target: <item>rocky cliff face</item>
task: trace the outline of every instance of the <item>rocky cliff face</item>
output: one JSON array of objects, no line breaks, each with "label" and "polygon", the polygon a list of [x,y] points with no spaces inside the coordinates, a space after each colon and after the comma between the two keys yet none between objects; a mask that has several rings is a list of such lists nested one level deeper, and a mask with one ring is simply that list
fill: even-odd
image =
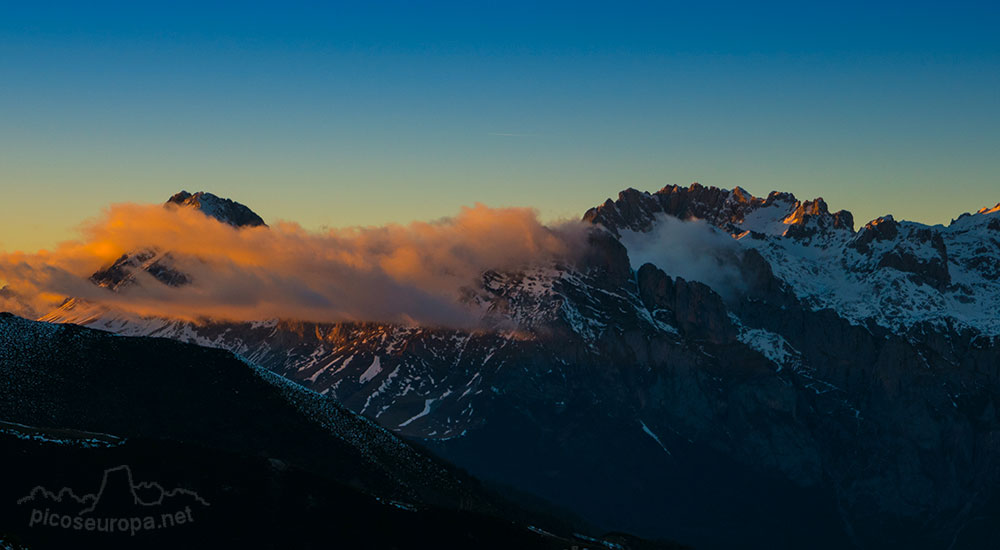
[{"label": "rocky cliff face", "polygon": [[[589,251],[578,265],[539,266],[514,273],[487,272],[464,299],[486,312],[483,330],[452,330],[359,323],[319,324],[286,321],[193,324],[163,319],[136,319],[71,303],[49,319],[79,321],[121,333],[163,336],[231,350],[290,379],[328,395],[398,433],[416,439],[476,474],[548,498],[608,527],[670,537],[702,547],[852,547],[977,548],[1000,543],[1000,531],[988,519],[1000,513],[1000,316],[998,208],[964,216],[945,228],[879,218],[855,233],[850,212],[830,212],[823,199],[802,202],[783,192],[759,199],[738,188],[732,191],[694,185],[688,188],[669,187],[652,194],[629,190],[584,215],[594,224]],[[706,220],[704,230],[727,236],[728,245],[712,268],[733,273],[738,285],[725,289],[677,275],[678,264],[632,264],[637,253],[621,243],[655,236],[666,216]]]}]

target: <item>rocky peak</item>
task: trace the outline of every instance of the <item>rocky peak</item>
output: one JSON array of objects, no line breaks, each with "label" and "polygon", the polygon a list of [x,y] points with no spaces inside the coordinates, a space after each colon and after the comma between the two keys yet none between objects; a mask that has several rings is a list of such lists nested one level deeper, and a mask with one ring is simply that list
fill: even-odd
[{"label": "rocky peak", "polygon": [[764,201],[763,206],[767,207],[777,203],[796,203],[798,202],[794,194],[788,192],[772,191]]},{"label": "rocky peak", "polygon": [[742,219],[747,212],[763,202],[738,186],[734,191],[694,183],[686,188],[674,185],[665,187],[656,193],[663,205],[664,213],[683,219],[692,218],[704,219],[716,225],[723,226],[727,223]]},{"label": "rocky peak", "polygon": [[892,215],[888,215],[876,219],[868,223],[859,231],[857,236],[848,246],[856,249],[865,254],[869,252],[871,243],[875,241],[886,241],[895,239],[899,233],[898,224],[894,219]]},{"label": "rocky peak", "polygon": [[237,202],[225,198],[221,198],[211,193],[205,192],[188,193],[187,191],[181,191],[168,199],[164,206],[173,207],[188,207],[196,209],[209,216],[235,227],[249,227],[266,226],[262,218],[247,207]]},{"label": "rocky peak", "polygon": [[831,214],[827,205],[821,197],[810,201],[800,202],[796,201],[795,209],[782,221],[788,227],[783,235],[797,239],[810,238],[818,233],[831,229],[838,230],[845,229],[853,233],[853,217],[850,212],[843,210]]},{"label": "rocky peak", "polygon": [[896,244],[888,253],[884,254],[879,262],[878,267],[890,267],[908,274],[913,281],[919,284],[926,284],[940,291],[944,291],[951,282],[951,277],[948,265],[948,252],[941,233],[928,228],[917,228],[910,231],[905,240]]}]

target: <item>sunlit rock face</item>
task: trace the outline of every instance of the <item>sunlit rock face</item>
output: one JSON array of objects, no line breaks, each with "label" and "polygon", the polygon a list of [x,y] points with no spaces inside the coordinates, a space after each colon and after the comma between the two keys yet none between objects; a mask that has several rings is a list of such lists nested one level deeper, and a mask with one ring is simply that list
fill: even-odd
[{"label": "sunlit rock face", "polygon": [[228,350],[340,402],[402,435],[416,439],[475,474],[544,497],[606,527],[668,537],[701,547],[842,548],[856,547],[975,548],[996,546],[998,527],[975,519],[1000,514],[1000,284],[1000,209],[985,209],[940,227],[879,217],[856,232],[849,211],[830,212],[824,200],[800,201],[787,192],[755,197],[746,192],[693,185],[646,193],[629,189],[583,216],[593,227],[586,252],[577,263],[555,263],[511,271],[488,271],[462,295],[465,304],[483,319],[476,328],[456,329],[377,323],[308,323],[285,319],[235,323],[143,319],[108,311],[88,316],[79,303],[51,315],[50,320],[85,319],[88,325],[125,334],[162,336]]}]

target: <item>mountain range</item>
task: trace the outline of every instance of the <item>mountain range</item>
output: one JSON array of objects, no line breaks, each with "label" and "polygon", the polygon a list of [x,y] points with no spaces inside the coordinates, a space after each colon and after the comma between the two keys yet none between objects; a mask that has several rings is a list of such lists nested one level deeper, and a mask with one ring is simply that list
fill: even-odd
[{"label": "mountain range", "polygon": [[[229,351],[253,366],[306,390],[386,428],[383,437],[401,437],[492,485],[506,487],[508,499],[541,498],[601,528],[681,541],[697,547],[840,548],[980,548],[1000,545],[1000,438],[1000,205],[960,216],[945,227],[881,217],[856,230],[849,211],[831,212],[823,199],[801,201],[786,192],[756,198],[741,188],[728,190],[694,184],[647,193],[630,189],[586,212],[586,248],[577,260],[486,272],[462,294],[465,307],[482,314],[479,325],[461,328],[366,322],[317,323],[293,319],[261,319],[249,322],[143,317],[84,300],[70,299],[40,320],[52,323],[74,323],[122,335],[165,338]],[[173,266],[171,250],[145,249],[131,252],[91,275],[91,283],[123,296],[135,284],[188,285],[198,282]],[[267,227],[249,208],[207,193],[181,193],[167,201],[170,208],[193,208],[234,227]],[[50,417],[22,413],[10,421],[120,433],[129,429],[114,422],[73,423],[80,416]],[[438,478],[394,499],[434,493],[450,485]],[[232,441],[266,439],[249,433],[235,433]],[[453,502],[455,497],[433,496],[430,503]],[[224,426],[205,426],[206,439]],[[399,462],[374,471],[389,475]]]}]

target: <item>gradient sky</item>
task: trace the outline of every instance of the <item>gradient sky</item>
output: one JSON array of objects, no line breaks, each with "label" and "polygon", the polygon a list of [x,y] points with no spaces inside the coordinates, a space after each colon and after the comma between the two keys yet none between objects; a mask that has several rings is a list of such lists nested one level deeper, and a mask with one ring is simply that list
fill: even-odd
[{"label": "gradient sky", "polygon": [[775,3],[695,2],[463,2],[240,3],[213,6],[205,2],[34,2],[0,3],[0,250],[35,250],[74,236],[76,227],[110,202],[161,202],[178,190],[206,190],[244,202],[268,220],[292,219],[311,229],[438,218],[456,213],[461,205],[534,206],[548,219],[575,217],[627,186],[652,191],[669,184],[739,185],[760,196],[774,189],[793,191],[800,199],[823,196],[832,207],[852,210],[859,223],[885,213],[929,223],[946,223],[957,214],[1000,202],[1000,8],[987,2]]}]

